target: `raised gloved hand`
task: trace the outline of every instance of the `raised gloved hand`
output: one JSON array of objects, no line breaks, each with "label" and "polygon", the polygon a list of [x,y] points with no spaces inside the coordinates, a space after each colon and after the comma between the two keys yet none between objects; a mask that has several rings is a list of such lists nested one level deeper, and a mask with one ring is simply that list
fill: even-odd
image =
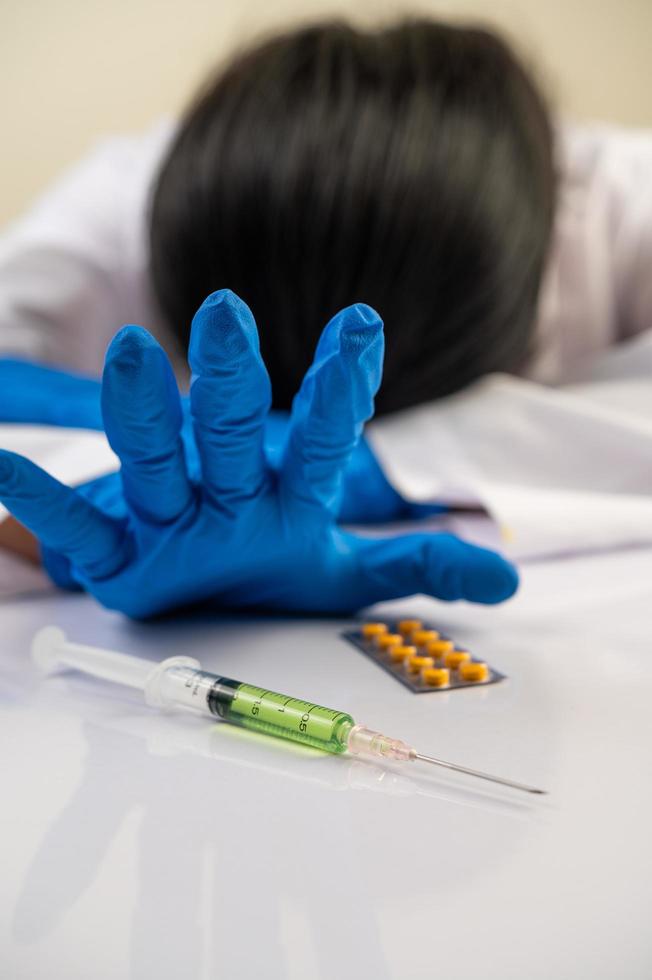
[{"label": "raised gloved hand", "polygon": [[[101,408],[101,381],[83,375],[24,360],[0,358],[0,422],[25,423],[100,430],[104,427]],[[376,523],[408,518],[418,513],[390,485],[363,435],[362,434],[343,473],[337,512],[339,522],[353,524]],[[289,412],[270,412],[265,420],[264,443],[269,464],[275,470],[280,465],[289,430]],[[103,501],[117,500],[123,495],[118,473],[112,473],[93,481],[91,485],[81,488],[86,496],[101,494]],[[183,421],[182,433],[190,468],[198,470],[198,457],[194,441],[189,398],[182,397]]]},{"label": "raised gloved hand", "polygon": [[189,356],[193,376],[190,403],[201,474],[191,479],[181,436],[182,408],[170,364],[157,342],[140,327],[124,327],[109,346],[103,379],[102,408],[107,438],[121,461],[122,496],[106,507],[61,484],[23,457],[0,452],[0,501],[41,540],[45,565],[59,585],[83,587],[105,605],[140,619],[190,602],[207,601],[227,607],[258,607],[281,610],[345,612],[382,600],[421,592],[442,598],[494,603],[510,597],[518,584],[515,569],[498,555],[443,534],[420,534],[376,540],[345,533],[335,523],[341,476],[373,407],[373,397],[380,381],[383,349],[382,323],[372,309],[359,304],[341,311],[326,327],[292,410],[286,447],[278,471],[269,466],[264,450],[264,427],[270,401],[270,383],[260,355],[255,323],[247,306],[227,289],[211,295],[194,316]]}]

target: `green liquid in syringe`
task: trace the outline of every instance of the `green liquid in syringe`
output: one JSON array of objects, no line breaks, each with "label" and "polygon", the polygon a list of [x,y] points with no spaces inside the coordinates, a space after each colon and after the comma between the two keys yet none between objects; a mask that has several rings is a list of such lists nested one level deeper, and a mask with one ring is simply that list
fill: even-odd
[{"label": "green liquid in syringe", "polygon": [[212,713],[231,723],[269,735],[294,740],[328,752],[340,754],[346,751],[349,732],[354,725],[354,720],[350,715],[258,687],[225,678],[215,680],[207,695],[207,704]]}]

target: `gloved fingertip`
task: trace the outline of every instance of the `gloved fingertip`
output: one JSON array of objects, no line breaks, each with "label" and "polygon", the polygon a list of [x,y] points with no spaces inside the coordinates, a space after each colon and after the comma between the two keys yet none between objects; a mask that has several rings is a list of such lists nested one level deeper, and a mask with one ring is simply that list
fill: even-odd
[{"label": "gloved fingertip", "polygon": [[108,431],[113,428],[112,423],[113,418],[136,418],[142,422],[143,400],[155,399],[163,387],[168,387],[172,372],[163,349],[155,338],[143,328],[133,325],[126,325],[115,335],[107,351],[103,373],[100,401],[105,427]]},{"label": "gloved fingertip", "polygon": [[11,482],[14,477],[16,468],[15,465],[15,454],[6,450],[0,450],[0,484],[4,487]]},{"label": "gloved fingertip", "polygon": [[135,325],[125,325],[116,333],[108,347],[105,359],[105,371],[124,368],[134,369],[139,367],[142,363],[145,355],[150,351],[163,351],[156,340],[145,328]]},{"label": "gloved fingertip", "polygon": [[242,301],[230,288],[221,288],[213,292],[207,296],[201,305],[200,310],[204,308],[208,309],[217,307],[222,305],[231,306],[241,305]]},{"label": "gloved fingertip", "polygon": [[255,356],[259,356],[259,341],[255,320],[249,307],[239,296],[229,289],[223,289],[210,294],[194,316],[191,331],[189,349],[189,361],[192,369],[199,374],[203,373],[202,367],[210,366],[213,361],[216,366],[226,363],[232,364],[234,360],[249,355],[253,349]]},{"label": "gloved fingertip", "polygon": [[231,320],[247,328],[250,324],[255,323],[251,310],[244,300],[229,288],[223,288],[215,291],[207,296],[195,314],[201,321],[206,314],[218,313],[220,317],[220,323],[222,323],[222,318],[226,318],[227,322]]},{"label": "gloved fingertip", "polygon": [[0,499],[6,498],[25,499],[30,497],[32,489],[29,477],[29,471],[33,464],[20,454],[5,450],[0,450]]},{"label": "gloved fingertip", "polygon": [[469,600],[486,604],[495,604],[505,601],[515,594],[519,585],[519,577],[517,569],[508,561],[498,554],[487,549],[473,548],[474,553],[472,558],[466,565],[463,576],[465,596]]},{"label": "gloved fingertip", "polygon": [[340,351],[347,361],[351,360],[365,362],[367,370],[371,372],[370,379],[373,383],[372,388],[376,390],[380,382],[380,373],[384,350],[383,322],[373,309],[363,304],[357,304],[342,311],[342,323],[339,341]]},{"label": "gloved fingertip", "polygon": [[355,303],[343,310],[344,319],[343,330],[360,330],[366,328],[375,333],[383,329],[383,321],[379,314],[370,306],[364,303]]}]

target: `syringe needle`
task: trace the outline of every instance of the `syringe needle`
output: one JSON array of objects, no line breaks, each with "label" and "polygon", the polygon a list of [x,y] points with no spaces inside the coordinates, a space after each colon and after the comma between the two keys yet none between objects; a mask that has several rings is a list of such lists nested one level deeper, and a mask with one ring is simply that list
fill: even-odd
[{"label": "syringe needle", "polygon": [[499,784],[524,791],[532,794],[545,795],[547,791],[510,780],[492,775],[479,771],[432,757],[416,752],[414,758],[435,765],[466,774]]}]

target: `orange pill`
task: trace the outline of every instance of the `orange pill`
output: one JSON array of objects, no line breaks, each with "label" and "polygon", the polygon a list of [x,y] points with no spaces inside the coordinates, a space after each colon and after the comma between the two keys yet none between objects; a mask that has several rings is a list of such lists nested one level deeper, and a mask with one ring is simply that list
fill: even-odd
[{"label": "orange pill", "polygon": [[421,671],[421,678],[425,684],[435,687],[441,687],[448,686],[450,682],[450,673],[448,669],[444,668],[432,668],[426,668]]},{"label": "orange pill", "polygon": [[422,628],[423,624],[421,620],[413,619],[407,619],[398,621],[397,628],[400,633],[404,635],[409,635],[414,631]]},{"label": "orange pill", "polygon": [[444,655],[444,665],[452,670],[457,670],[464,663],[471,661],[471,654],[465,651],[455,650]]},{"label": "orange pill", "polygon": [[397,634],[386,633],[388,634],[379,634],[375,639],[376,646],[383,651],[387,651],[392,647],[403,645],[403,637]]},{"label": "orange pill", "polygon": [[405,659],[404,664],[409,673],[417,673],[422,670],[428,668],[432,668],[434,665],[434,661],[432,657],[422,656],[412,656]]},{"label": "orange pill", "polygon": [[454,651],[454,643],[451,641],[439,639],[438,640],[432,641],[427,644],[426,648],[428,655],[438,658]]},{"label": "orange pill", "polygon": [[417,652],[415,646],[400,645],[402,646],[391,646],[388,651],[390,657],[394,662],[399,663],[405,660],[406,658],[415,656]]},{"label": "orange pill", "polygon": [[459,670],[459,675],[461,679],[467,682],[481,682],[489,679],[489,668],[487,664],[482,662],[468,662],[460,665]]},{"label": "orange pill", "polygon": [[362,636],[367,639],[372,639],[378,636],[378,635],[387,633],[388,629],[386,623],[376,622],[364,623],[362,627]]},{"label": "orange pill", "polygon": [[430,642],[437,641],[440,635],[436,630],[414,630],[410,636],[411,641],[418,646],[424,646]]}]

